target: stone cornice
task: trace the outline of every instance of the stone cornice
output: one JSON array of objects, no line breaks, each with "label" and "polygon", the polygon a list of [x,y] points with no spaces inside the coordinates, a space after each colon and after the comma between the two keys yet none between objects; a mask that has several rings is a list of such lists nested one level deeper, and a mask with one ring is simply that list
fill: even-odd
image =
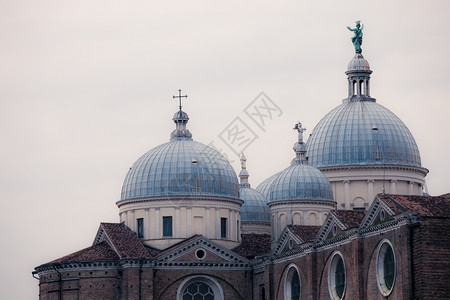
[{"label": "stone cornice", "polygon": [[244,201],[238,198],[221,197],[213,196],[179,196],[173,195],[175,196],[151,197],[138,198],[132,199],[120,200],[115,203],[119,208],[124,205],[129,204],[141,203],[150,202],[164,201],[179,202],[184,201],[182,200],[195,202],[200,201],[208,201],[227,202],[242,205]]},{"label": "stone cornice", "polygon": [[331,171],[357,170],[380,169],[387,169],[407,171],[412,172],[416,172],[420,173],[424,175],[428,174],[429,170],[425,168],[421,167],[409,166],[399,165],[385,164],[387,165],[380,164],[378,165],[359,165],[337,166],[333,166],[317,167],[320,171],[324,172]]},{"label": "stone cornice", "polygon": [[277,200],[279,201],[268,202],[269,207],[279,206],[286,205],[300,204],[303,205],[310,204],[315,205],[330,206],[334,208],[334,206],[336,203],[335,201],[323,200]]}]

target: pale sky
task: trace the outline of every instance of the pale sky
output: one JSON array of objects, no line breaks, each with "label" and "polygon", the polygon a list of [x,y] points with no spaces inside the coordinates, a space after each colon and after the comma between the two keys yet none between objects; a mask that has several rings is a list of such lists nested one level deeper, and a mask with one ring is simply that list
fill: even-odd
[{"label": "pale sky", "polygon": [[[239,173],[238,158],[218,136],[238,117],[259,137],[245,150],[250,182],[254,188],[264,179],[288,166],[294,155],[292,148],[297,136],[292,127],[300,120],[309,134],[321,118],[340,103],[347,93],[346,67],[355,53],[350,39],[353,35],[345,26],[354,27],[356,19],[364,24],[363,54],[372,68],[371,95],[402,119],[414,136],[421,152],[422,165],[431,171],[426,178],[429,193],[436,196],[450,191],[447,182],[450,147],[448,132],[450,81],[450,1],[445,1],[205,1],[60,1],[2,0],[0,4],[0,96],[1,152],[0,184],[2,195],[0,222],[2,245],[0,252],[3,274],[0,283],[1,299],[38,299],[38,281],[31,277],[34,267],[91,245],[100,222],[119,222],[116,204],[120,197],[121,185],[129,167],[146,151],[167,141],[174,126],[171,119],[179,104],[171,98],[181,88],[189,97],[182,106],[191,118],[188,127],[197,141],[223,149]],[[243,110],[263,91],[282,111],[281,116],[276,115],[261,129],[249,119]]]}]

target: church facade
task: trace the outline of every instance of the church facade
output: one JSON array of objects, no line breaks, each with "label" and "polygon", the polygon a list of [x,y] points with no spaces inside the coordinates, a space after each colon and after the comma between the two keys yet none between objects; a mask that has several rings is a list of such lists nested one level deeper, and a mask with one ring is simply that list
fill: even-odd
[{"label": "church facade", "polygon": [[404,122],[370,96],[370,66],[359,50],[347,67],[348,96],[319,122],[306,142],[302,139],[304,130],[301,123],[294,125],[299,137],[293,147],[295,157],[289,166],[265,180],[255,190],[250,186],[245,155],[241,157],[242,168],[238,177],[228,161],[214,149],[195,141],[187,127],[189,116],[182,110],[180,93],[180,107],[173,117],[175,129],[170,136],[170,141],[152,149],[138,159],[125,176],[121,197],[118,203],[120,223],[100,223],[92,246],[36,267],[33,274],[39,278],[39,300],[98,299],[175,299],[179,300],[252,299],[446,299],[450,293],[450,243],[447,237],[450,231],[450,194],[434,197],[423,194],[424,179],[429,170],[422,167],[416,142]]}]

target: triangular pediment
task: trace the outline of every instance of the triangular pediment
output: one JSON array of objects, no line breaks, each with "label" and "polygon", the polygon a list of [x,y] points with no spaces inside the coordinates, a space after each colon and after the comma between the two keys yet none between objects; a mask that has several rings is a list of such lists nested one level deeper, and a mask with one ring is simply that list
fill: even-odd
[{"label": "triangular pediment", "polygon": [[156,258],[155,266],[164,268],[179,267],[181,268],[186,267],[199,267],[208,268],[212,267],[241,268],[249,268],[249,261],[245,258],[224,247],[217,244],[202,236],[197,235],[162,251]]},{"label": "triangular pediment", "polygon": [[298,246],[304,243],[305,242],[288,227],[285,227],[280,236],[280,237],[275,245],[273,253],[274,255],[278,255],[284,253],[284,252],[288,252],[295,248],[296,248],[300,247]]},{"label": "triangular pediment", "polygon": [[342,234],[345,230],[349,229],[348,228],[338,217],[334,212],[335,211],[331,211],[327,216],[326,220],[325,221],[321,227],[318,234],[317,235],[315,242],[320,242],[332,239],[333,238]]},{"label": "triangular pediment", "polygon": [[374,200],[372,204],[369,208],[368,211],[362,221],[360,227],[362,229],[364,229],[380,223],[385,222],[392,218],[395,214],[395,212],[381,199],[377,196]]}]

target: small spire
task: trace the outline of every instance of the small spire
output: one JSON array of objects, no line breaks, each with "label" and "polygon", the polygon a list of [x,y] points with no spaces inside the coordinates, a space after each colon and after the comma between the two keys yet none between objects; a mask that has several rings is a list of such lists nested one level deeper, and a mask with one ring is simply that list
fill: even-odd
[{"label": "small spire", "polygon": [[297,131],[298,131],[298,140],[299,141],[294,144],[293,148],[296,154],[296,158],[294,159],[294,163],[306,163],[305,152],[306,154],[306,149],[305,144],[303,141],[303,132],[307,130],[306,128],[302,127],[302,126],[301,122],[297,122],[294,127],[293,129]]},{"label": "small spire", "polygon": [[240,182],[240,186],[243,187],[250,187],[250,185],[248,181],[249,174],[247,170],[246,169],[246,158],[243,152],[241,155],[240,162],[241,160],[241,167],[242,169],[240,173],[239,174]]},{"label": "small spire", "polygon": [[182,98],[187,98],[187,95],[182,95],[181,93],[181,89],[179,89],[179,95],[177,96],[173,96],[173,99],[179,98],[179,111],[176,112],[173,117],[173,121],[174,121],[176,125],[176,129],[171,133],[171,140],[176,139],[188,139],[192,140],[192,135],[189,130],[186,129],[186,125],[189,119],[188,114],[184,112],[180,109],[182,108],[181,101]]}]

